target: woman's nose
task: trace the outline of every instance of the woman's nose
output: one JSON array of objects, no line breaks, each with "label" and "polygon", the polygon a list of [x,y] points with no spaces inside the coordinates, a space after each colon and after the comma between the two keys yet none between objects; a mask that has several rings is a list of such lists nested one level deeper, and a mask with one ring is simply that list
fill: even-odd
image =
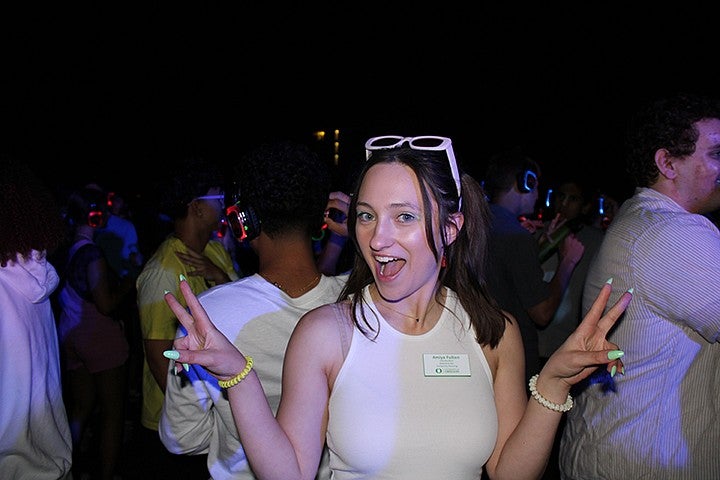
[{"label": "woman's nose", "polygon": [[381,251],[394,243],[392,226],[387,222],[379,218],[375,225],[370,241],[370,247],[376,251]]}]

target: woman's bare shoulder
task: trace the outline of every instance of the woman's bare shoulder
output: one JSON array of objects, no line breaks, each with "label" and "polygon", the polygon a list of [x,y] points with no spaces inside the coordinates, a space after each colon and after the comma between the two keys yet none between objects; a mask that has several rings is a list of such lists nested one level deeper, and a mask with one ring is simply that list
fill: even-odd
[{"label": "woman's bare shoulder", "polygon": [[348,351],[352,339],[353,327],[349,314],[351,306],[349,302],[340,302],[321,306],[308,311],[299,321],[292,335],[288,348],[288,352],[303,352],[299,358],[307,358],[307,353],[311,352],[317,361],[323,365],[323,369],[327,372],[329,384],[332,385]]},{"label": "woman's bare shoulder", "polygon": [[333,338],[337,339],[338,335],[343,334],[349,335],[352,331],[353,326],[350,315],[351,306],[349,301],[342,301],[342,302],[326,304],[315,308],[307,312],[302,316],[295,329],[297,335],[304,335],[308,334],[316,338],[321,337],[327,340]]},{"label": "woman's bare shoulder", "polygon": [[314,308],[306,312],[301,318],[300,323],[315,323],[324,324],[328,322],[336,322],[338,316],[343,319],[349,319],[350,305],[350,301],[343,301],[325,304]]}]

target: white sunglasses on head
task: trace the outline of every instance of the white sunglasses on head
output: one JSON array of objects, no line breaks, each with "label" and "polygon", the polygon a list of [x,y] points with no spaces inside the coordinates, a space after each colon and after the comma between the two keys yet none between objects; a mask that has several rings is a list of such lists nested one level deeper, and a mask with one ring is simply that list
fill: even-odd
[{"label": "white sunglasses on head", "polygon": [[387,135],[370,138],[365,144],[366,154],[366,161],[370,156],[372,151],[399,147],[407,142],[410,147],[415,150],[446,151],[449,163],[459,199],[459,210],[461,203],[461,185],[458,167],[452,146],[452,142],[450,138],[437,136],[425,136],[407,137],[392,135]]}]

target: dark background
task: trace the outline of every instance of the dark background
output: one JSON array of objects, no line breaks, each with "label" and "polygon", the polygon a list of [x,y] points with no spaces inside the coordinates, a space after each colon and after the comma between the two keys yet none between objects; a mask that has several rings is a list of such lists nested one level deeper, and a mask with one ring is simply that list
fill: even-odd
[{"label": "dark background", "polygon": [[547,184],[563,169],[575,166],[590,174],[618,198],[632,191],[622,163],[622,134],[629,114],[650,98],[680,90],[714,93],[718,70],[717,30],[713,13],[685,5],[662,8],[655,4],[629,8],[623,3],[555,5],[490,4],[439,2],[425,8],[417,4],[378,3],[258,2],[144,2],[140,4],[79,1],[2,7],[3,55],[0,90],[1,149],[43,166],[41,173],[51,182],[97,180],[114,189],[142,190],[170,171],[181,156],[202,155],[230,167],[249,147],[270,136],[292,136],[309,139],[314,130],[340,130],[340,173],[363,158],[363,141],[377,134],[431,134],[451,136],[460,165],[479,178],[490,153],[517,144],[542,164]]}]

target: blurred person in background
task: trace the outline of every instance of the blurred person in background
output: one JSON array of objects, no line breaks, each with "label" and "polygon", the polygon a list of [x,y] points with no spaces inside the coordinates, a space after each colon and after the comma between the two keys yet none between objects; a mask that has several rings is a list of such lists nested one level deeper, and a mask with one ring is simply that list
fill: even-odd
[{"label": "blurred person in background", "polygon": [[546,282],[550,281],[555,274],[560,263],[559,245],[562,241],[562,237],[571,233],[581,242],[584,248],[584,253],[572,273],[567,287],[563,294],[560,304],[548,325],[538,329],[539,355],[543,363],[558,348],[577,327],[582,318],[581,310],[583,289],[588,267],[599,247],[603,237],[603,230],[595,226],[597,218],[603,217],[598,210],[598,200],[594,186],[580,176],[565,172],[565,180],[561,180],[558,187],[553,189],[551,199],[551,212],[555,214],[539,233],[540,255]]},{"label": "blurred person in background", "polygon": [[[122,323],[115,317],[115,311],[133,288],[132,278],[119,279],[112,270],[100,247],[94,241],[95,230],[105,226],[109,216],[106,195],[95,188],[84,188],[71,193],[67,200],[66,220],[71,228],[72,238],[65,265],[59,296],[60,313],[58,327],[64,369],[67,374],[66,393],[74,452],[73,468],[78,479],[82,473],[97,471],[98,478],[111,480],[117,471],[123,435],[126,392],[126,362],[130,351]],[[83,462],[90,459],[98,465]]]},{"label": "blurred person in background", "polygon": [[493,154],[488,163],[484,178],[484,188],[489,199],[491,216],[487,283],[491,294],[504,310],[512,314],[520,326],[525,354],[525,375],[526,381],[541,368],[538,341],[538,329],[547,326],[555,314],[569,284],[572,273],[583,255],[584,247],[572,232],[564,238],[559,247],[560,263],[555,273],[548,282],[541,266],[539,246],[533,234],[521,224],[519,218],[533,213],[536,207],[540,183],[540,168],[537,162],[516,147]]},{"label": "blurred person in background", "polygon": [[127,368],[128,372],[128,391],[132,401],[140,399],[143,357],[142,337],[140,332],[139,317],[137,306],[137,297],[134,282],[141,270],[144,260],[140,247],[137,229],[132,219],[130,204],[126,200],[125,194],[116,190],[109,191],[96,183],[90,183],[85,187],[95,189],[103,193],[107,197],[108,211],[108,218],[105,226],[100,227],[95,230],[94,241],[102,250],[110,266],[119,279],[129,278],[132,282],[133,288],[123,299],[122,303],[113,312],[113,317],[122,323],[130,349]]},{"label": "blurred person in background", "polygon": [[6,155],[0,155],[0,257],[0,399],[0,476],[4,479],[52,480],[72,478],[72,439],[63,399],[58,339],[55,319],[50,297],[59,284],[59,276],[47,257],[59,249],[65,238],[65,229],[57,202],[48,188],[25,163]]},{"label": "blurred person in background", "polygon": [[143,255],[140,250],[137,230],[133,221],[129,216],[129,206],[123,193],[116,191],[108,191],[96,183],[90,183],[85,188],[94,188],[106,195],[108,207],[108,218],[104,227],[98,228],[95,234],[95,241],[103,251],[111,267],[120,279],[129,276],[133,278],[137,277],[143,264]]},{"label": "blurred person in background", "polygon": [[350,196],[340,191],[332,191],[330,195],[324,213],[324,233],[327,237],[319,244],[320,251],[316,261],[320,272],[326,275],[335,275],[349,271],[351,265],[345,257],[352,259],[353,248],[346,248],[348,235],[347,226],[347,214],[351,200]]},{"label": "blurred person in background", "polygon": [[[571,275],[569,282],[555,313],[547,326],[537,328],[538,350],[541,366],[561,346],[577,327],[582,319],[581,311],[584,282],[590,262],[599,248],[604,232],[599,226],[597,219],[603,217],[598,208],[598,200],[594,186],[577,173],[565,170],[558,186],[550,189],[542,212],[550,218],[544,220],[542,227],[534,234],[538,241],[540,259],[546,283],[552,280],[561,262],[559,249],[564,237],[572,233],[582,244],[584,248],[583,254]],[[564,424],[564,417],[558,429],[545,478],[557,478],[559,474],[558,460],[559,444]]]}]

